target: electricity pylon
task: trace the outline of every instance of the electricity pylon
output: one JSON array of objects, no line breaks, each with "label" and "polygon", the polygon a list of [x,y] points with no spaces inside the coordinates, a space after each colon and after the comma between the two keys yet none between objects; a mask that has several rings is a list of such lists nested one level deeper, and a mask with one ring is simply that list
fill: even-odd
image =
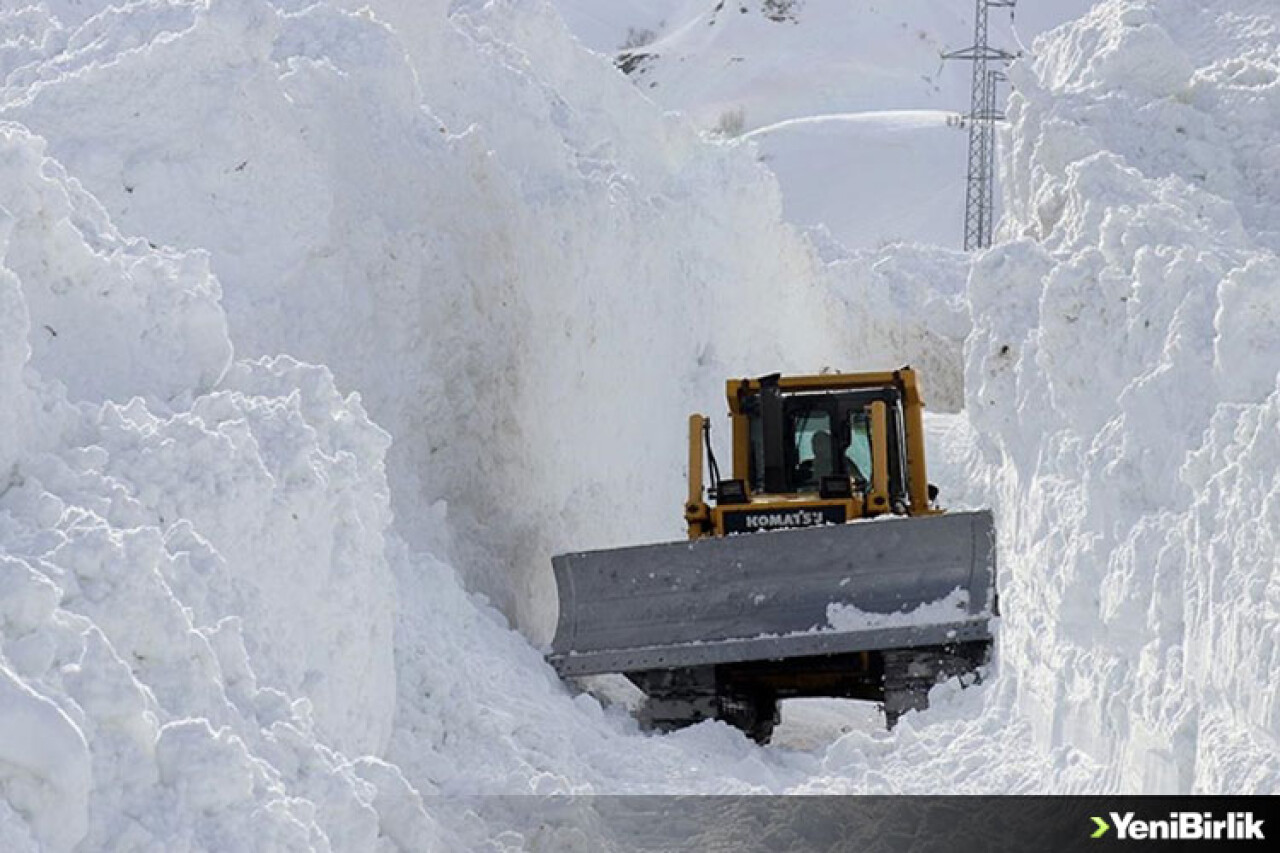
[{"label": "electricity pylon", "polygon": [[[995,123],[1005,117],[997,106],[997,84],[1006,78],[1000,66],[1016,57],[1013,53],[988,45],[988,17],[990,8],[1015,7],[1017,0],[976,0],[974,44],[969,48],[945,54],[944,59],[972,61],[971,109],[968,115],[969,133],[964,244],[965,251],[991,246],[993,234],[994,214]],[[992,62],[1000,64],[995,70],[988,66]]]}]

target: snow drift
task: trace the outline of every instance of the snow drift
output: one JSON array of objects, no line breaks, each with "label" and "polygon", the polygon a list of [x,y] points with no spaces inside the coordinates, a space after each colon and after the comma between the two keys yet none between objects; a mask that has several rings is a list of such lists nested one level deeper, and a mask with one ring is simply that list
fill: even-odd
[{"label": "snow drift", "polygon": [[[421,847],[440,834],[397,769],[367,755],[404,755],[419,790],[553,790],[576,777],[604,785],[635,730],[624,712],[569,697],[525,641],[460,589],[454,564],[511,612],[547,610],[528,590],[544,573],[550,543],[675,534],[678,520],[658,510],[679,480],[680,421],[693,405],[713,406],[728,363],[746,372],[816,360],[826,335],[813,255],[779,218],[776,185],[750,156],[707,146],[680,120],[662,116],[599,59],[578,51],[545,7],[501,4],[449,23],[440,6],[383,4],[380,14],[249,2],[157,3],[6,9],[1,111],[4,124],[4,376],[2,537],[5,573],[3,740],[0,749],[5,846],[320,848]],[[653,741],[637,785],[656,785],[685,760],[680,745]],[[620,387],[664,414],[664,429],[617,416],[634,405],[612,393]],[[603,499],[621,483],[653,513],[628,521]],[[411,555],[390,530],[394,504],[405,537],[446,557]],[[776,329],[802,327],[812,344],[784,354]],[[532,718],[546,724],[546,755],[534,758],[527,726]],[[337,375],[278,354],[282,350],[332,364]],[[522,720],[483,709],[527,708]],[[365,404],[401,441],[370,423]],[[573,757],[597,742],[580,771]]]},{"label": "snow drift", "polygon": [[[649,539],[679,533],[676,515],[623,516],[599,501],[602,482],[626,483],[636,505],[660,507],[678,490],[679,460],[681,432],[618,416],[622,382],[630,398],[667,412],[712,407],[721,374],[817,363],[829,338],[811,254],[778,216],[777,188],[749,154],[706,146],[687,124],[654,110],[605,60],[578,50],[550,10],[534,3],[490,3],[446,18],[445,3],[380,2],[359,13],[324,4],[283,12],[261,0],[216,0],[208,5],[135,4],[94,19],[85,27],[107,31],[81,51],[69,49],[14,73],[30,81],[4,113],[48,138],[51,152],[131,230],[164,245],[205,250],[222,285],[230,332],[241,356],[290,355],[330,366],[341,386],[359,390],[374,419],[396,437],[386,465],[403,536],[424,548],[425,508],[447,499],[457,535],[453,558],[483,592],[536,633],[550,629],[553,591],[543,566],[552,548]],[[809,343],[784,346],[785,330],[802,328]]]},{"label": "snow drift", "polygon": [[1280,689],[1269,675],[1280,663],[1280,430],[1280,262],[1274,225],[1280,203],[1274,136],[1280,117],[1279,31],[1273,3],[1243,1],[1207,6],[1191,2],[1106,3],[1043,46],[1035,62],[1016,68],[1011,157],[1004,173],[1009,241],[978,260],[968,292],[975,327],[967,342],[966,407],[985,459],[992,463],[1005,565],[1002,672],[1041,749],[1071,745],[1105,768],[1093,785],[1138,792],[1280,790]]},{"label": "snow drift", "polygon": [[207,257],[152,248],[117,231],[101,208],[26,131],[9,124],[0,129],[0,296],[3,302],[3,487],[0,492],[0,782],[5,804],[0,830],[6,849],[91,847],[242,846],[250,838],[264,849],[311,849],[318,840],[370,846],[380,830],[375,798],[408,786],[376,762],[352,763],[333,750],[378,754],[390,739],[395,684],[391,644],[395,600],[382,540],[390,518],[383,466],[387,435],[369,422],[357,398],[339,396],[327,371],[285,359],[234,362]]},{"label": "snow drift", "polygon": [[[1280,483],[1275,131],[1280,115],[1275,14],[1263,0],[1110,2],[1044,41],[1015,73],[1003,243],[976,260],[930,247],[885,248],[861,257],[813,249],[781,220],[778,187],[745,147],[715,146],[644,99],[601,58],[579,50],[548,8],[538,3],[375,3],[370,12],[303,2],[145,2],[120,7],[64,2],[4,7],[0,69],[0,629],[0,840],[7,849],[136,848],[380,849],[478,846],[501,829],[425,801],[420,794],[703,791],[1277,791]],[[1003,619],[996,664],[982,689],[937,688],[931,712],[908,716],[894,733],[857,729],[807,749],[758,748],[720,723],[644,738],[622,708],[568,692],[500,613],[464,590],[459,574],[530,628],[546,613],[547,551],[677,536],[684,414],[718,409],[722,377],[772,369],[864,366],[881,352],[932,358],[942,397],[965,413],[932,420],[934,474],[955,505],[994,504],[1001,533]]]}]

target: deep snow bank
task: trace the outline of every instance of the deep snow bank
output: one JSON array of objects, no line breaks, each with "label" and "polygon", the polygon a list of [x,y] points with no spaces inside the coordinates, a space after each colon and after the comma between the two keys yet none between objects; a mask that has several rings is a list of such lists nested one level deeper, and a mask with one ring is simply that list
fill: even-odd
[{"label": "deep snow bank", "polygon": [[966,408],[984,457],[993,467],[1003,557],[1001,671],[1040,748],[1074,747],[1105,768],[1089,787],[1144,791],[1280,791],[1280,687],[1271,675],[1280,664],[1280,271],[1275,226],[1280,205],[1275,136],[1280,123],[1280,21],[1268,0],[1132,2],[1108,2],[1046,44],[1035,62],[1015,69],[1011,108],[1013,148],[1004,173],[1009,241],[979,259],[968,290],[975,330],[967,341]]},{"label": "deep snow bank", "polygon": [[852,253],[836,246],[823,270],[823,283],[837,300],[845,363],[864,365],[912,365],[920,371],[929,410],[937,412],[956,412],[964,405],[963,344],[972,324],[966,291],[971,259],[966,253],[933,246],[904,244]]},{"label": "deep snow bank", "polygon": [[[803,790],[995,791],[1280,792],[1280,689],[1271,674],[1280,662],[1280,265],[1276,252],[1275,130],[1280,126],[1280,26],[1273,3],[1249,0],[1210,4],[1113,0],[1037,43],[1038,56],[1013,68],[1008,157],[1004,162],[1005,241],[975,259],[963,292],[964,312],[921,311],[942,340],[966,323],[963,418],[934,422],[933,469],[961,503],[990,503],[998,515],[1002,616],[994,676],[981,691],[934,692],[932,709],[887,743],[854,731],[831,745]],[[947,282],[948,255],[892,247],[833,264],[832,288],[862,302],[861,291],[877,271],[887,281],[909,281],[934,266],[930,281]],[[945,300],[946,287],[916,286],[904,302],[869,301],[877,318]]]},{"label": "deep snow bank", "polygon": [[[791,229],[779,223],[777,188],[749,154],[705,146],[692,128],[649,105],[606,61],[579,49],[550,9],[530,1],[466,4],[448,20],[444,3],[376,2],[360,13],[333,4],[272,6],[261,0],[216,0],[208,5],[141,2],[90,20],[95,39],[75,34],[66,50],[20,68],[3,114],[49,138],[51,151],[130,229],[168,245],[205,249],[222,284],[231,333],[241,355],[288,354],[330,366],[342,387],[357,388],[375,420],[395,437],[387,466],[401,531],[415,547],[441,547],[426,537],[426,509],[442,498],[450,507],[456,561],[479,588],[536,633],[549,627],[553,596],[546,559],[553,548],[639,541],[679,534],[678,512],[661,510],[679,490],[683,414],[696,408],[719,410],[722,375],[821,365],[831,339],[813,257]],[[602,498],[623,483],[631,505],[653,510],[624,516]],[[624,414],[634,405],[671,415],[663,429]]]},{"label": "deep snow bank", "polygon": [[[600,60],[579,51],[544,6],[494,3],[450,24],[439,7],[384,4],[385,20],[328,6],[143,2],[97,11],[79,3],[5,10],[1,112],[48,135],[47,146],[16,125],[5,125],[4,361],[2,543],[6,578],[0,767],[5,845],[164,846],[362,849],[397,844],[417,849],[439,834],[397,769],[363,754],[396,756],[422,792],[609,789],[773,790],[795,784],[807,771],[774,762],[722,725],[672,739],[641,739],[626,712],[567,694],[532,647],[464,593],[447,558],[461,559],[481,587],[537,610],[527,586],[546,566],[537,543],[599,544],[677,534],[684,416],[694,406],[717,411],[724,374],[818,365],[834,352],[816,256],[779,219],[776,185],[745,153],[705,145],[692,130],[646,103]],[[325,370],[273,355],[282,349],[327,359],[401,437],[384,466],[389,439]],[[387,533],[394,504],[410,537],[439,553],[413,556]]]},{"label": "deep snow bank", "polygon": [[204,256],[157,249],[118,233],[98,204],[21,128],[0,125],[0,393],[6,402],[0,428],[0,835],[4,849],[142,848],[326,849],[372,846],[380,835],[409,830],[428,841],[433,833],[424,814],[392,810],[384,821],[375,805],[409,792],[397,771],[372,760],[343,757],[382,751],[390,736],[395,686],[390,639],[395,608],[382,539],[390,514],[381,462],[389,439],[366,418],[357,398],[339,396],[327,371],[283,358],[233,364],[217,287]]}]

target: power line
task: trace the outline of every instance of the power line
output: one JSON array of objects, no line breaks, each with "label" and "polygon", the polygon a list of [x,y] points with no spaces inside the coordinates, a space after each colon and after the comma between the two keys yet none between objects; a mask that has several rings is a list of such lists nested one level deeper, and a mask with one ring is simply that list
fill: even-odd
[{"label": "power line", "polygon": [[[1003,64],[1015,58],[1015,54],[988,45],[988,17],[990,8],[1015,7],[1017,0],[975,0],[975,35],[972,47],[944,54],[943,58],[972,62],[971,108],[968,115],[969,129],[964,245],[965,250],[985,248],[992,244],[994,217],[995,124],[1005,117],[997,106],[997,84],[1006,79],[1002,69]],[[998,63],[997,68],[990,68],[990,63]]]}]

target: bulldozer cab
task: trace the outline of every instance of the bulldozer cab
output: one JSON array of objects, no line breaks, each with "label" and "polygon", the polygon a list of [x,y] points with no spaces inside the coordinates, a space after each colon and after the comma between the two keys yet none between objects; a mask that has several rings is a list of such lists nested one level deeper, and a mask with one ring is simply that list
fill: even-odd
[{"label": "bulldozer cab", "polygon": [[[785,395],[770,389],[746,396],[741,407],[749,425],[748,487],[755,495],[839,491],[844,483],[825,483],[830,478],[850,480],[851,489],[864,493],[870,486],[870,475],[873,470],[872,448],[873,434],[870,403],[881,399],[887,406],[886,434],[879,439],[887,444],[891,493],[905,502],[905,475],[903,471],[901,397],[893,391],[795,394]],[[782,409],[766,418],[762,410],[775,405]],[[766,440],[766,419],[774,426]]]},{"label": "bulldozer cab", "polygon": [[[774,376],[729,381],[727,391],[733,434],[732,477],[723,480],[711,446],[709,419],[695,414],[690,421],[690,490],[685,512],[690,538],[843,522],[885,514],[930,515],[930,488],[926,481],[920,395],[914,372],[907,368],[894,372],[787,377]],[[712,488],[704,490],[702,468],[705,460]]]}]

